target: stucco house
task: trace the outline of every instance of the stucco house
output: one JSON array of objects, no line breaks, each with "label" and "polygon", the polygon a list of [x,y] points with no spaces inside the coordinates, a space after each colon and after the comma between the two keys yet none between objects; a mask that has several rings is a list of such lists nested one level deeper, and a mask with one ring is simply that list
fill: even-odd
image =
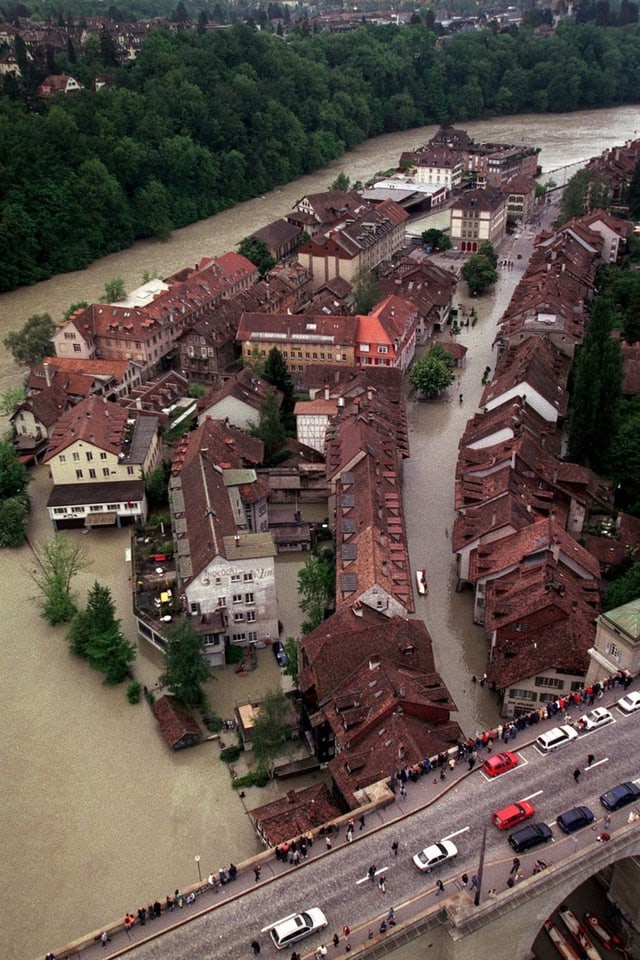
[{"label": "stucco house", "polygon": [[598,618],[594,643],[589,653],[591,659],[587,677],[589,684],[623,672],[636,676],[640,671],[640,597],[632,601],[601,614]]},{"label": "stucco house", "polygon": [[489,242],[496,248],[505,235],[507,219],[507,199],[503,192],[495,187],[465,192],[455,199],[450,208],[450,236],[452,243],[464,252],[475,253],[483,242]]},{"label": "stucco house", "polygon": [[90,397],[77,404],[61,416],[53,431],[45,459],[54,485],[48,500],[47,509],[55,530],[78,526],[118,525],[145,521],[147,514],[144,477],[159,464],[161,453],[157,428],[158,418],[140,414],[133,416],[121,407],[102,398]]}]

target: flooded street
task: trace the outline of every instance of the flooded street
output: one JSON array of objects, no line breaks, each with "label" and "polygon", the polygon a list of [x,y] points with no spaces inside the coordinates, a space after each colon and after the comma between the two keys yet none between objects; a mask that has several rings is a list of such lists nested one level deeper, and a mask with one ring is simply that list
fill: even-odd
[{"label": "flooded street", "polygon": [[[39,617],[31,574],[34,556],[28,545],[19,551],[0,551],[0,601],[4,626],[0,658],[1,691],[5,720],[2,756],[5,796],[0,815],[3,885],[19,908],[5,911],[0,930],[0,956],[9,960],[31,960],[106,922],[198,879],[195,855],[200,856],[202,873],[245,858],[260,849],[240,799],[229,787],[228,768],[219,761],[216,742],[174,754],[161,739],[147,704],[128,705],[124,687],[105,688],[99,675],[69,654],[63,628],[49,629]],[[471,593],[455,593],[455,565],[449,549],[453,522],[453,480],[459,437],[478,404],[484,367],[494,365],[492,346],[496,322],[521,274],[516,270],[502,275],[493,295],[473,301],[480,318],[474,327],[464,328],[459,340],[469,348],[467,366],[451,393],[451,403],[407,403],[412,457],[405,466],[404,501],[412,569],[426,566],[430,595],[416,599],[416,615],[424,619],[433,638],[437,664],[458,707],[461,726],[469,733],[497,722],[496,702],[489,691],[469,679],[483,673],[486,652],[483,631],[471,623]],[[167,243],[145,242],[81,271],[0,297],[0,338],[35,313],[47,311],[57,320],[72,301],[98,299],[108,278],[122,275],[128,290],[140,284],[144,270],[164,276],[203,256],[232,250],[241,238],[287,211],[305,193],[324,190],[342,169],[355,181],[396,165],[400,152],[427,140],[436,130],[432,127],[373,140],[319,173],[174,234]],[[632,136],[639,114],[635,107],[566,116],[520,117],[464,126],[476,138],[541,145],[541,162],[546,170],[595,154]],[[109,586],[128,637],[136,638],[129,597],[128,532],[96,528],[87,536],[72,531],[92,560],[76,583],[82,601],[95,579]],[[261,650],[256,673],[239,675],[228,669],[208,686],[212,706],[220,716],[231,716],[234,704],[281,682],[271,650]],[[280,613],[286,637],[299,631],[296,578],[302,556],[279,559],[277,571]],[[34,508],[29,534],[34,545],[52,533],[44,508],[49,488],[47,469],[34,471]],[[152,687],[162,669],[160,654],[143,643],[135,667],[137,679]],[[23,374],[0,347],[0,390],[20,382]],[[245,791],[248,809],[272,798],[281,787]],[[462,283],[457,304],[466,303]],[[324,507],[318,506],[315,519],[323,519]]]}]

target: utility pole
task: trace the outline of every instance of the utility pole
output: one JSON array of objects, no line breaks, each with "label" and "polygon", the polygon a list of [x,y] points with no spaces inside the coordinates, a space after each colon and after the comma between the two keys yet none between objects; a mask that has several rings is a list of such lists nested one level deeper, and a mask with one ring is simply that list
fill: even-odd
[{"label": "utility pole", "polygon": [[480,903],[483,872],[485,855],[487,834],[487,827],[485,824],[483,831],[478,871],[477,878],[478,876],[478,881],[474,899],[474,905],[478,907]]}]

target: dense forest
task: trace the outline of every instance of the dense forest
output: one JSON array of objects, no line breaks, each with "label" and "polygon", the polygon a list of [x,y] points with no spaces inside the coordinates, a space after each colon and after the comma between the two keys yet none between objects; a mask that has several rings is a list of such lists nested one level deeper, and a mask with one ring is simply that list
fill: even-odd
[{"label": "dense forest", "polygon": [[[501,34],[488,30],[451,36],[444,43],[424,25],[364,27],[342,35],[321,33],[284,39],[243,24],[205,33],[154,31],[129,67],[111,67],[112,88],[42,100],[17,96],[5,87],[0,103],[0,291],[80,268],[145,236],[165,237],[174,230],[327,164],[365,139],[386,132],[425,125],[528,112],[560,112],[640,102],[640,25],[621,28],[566,23],[546,39],[524,30]],[[58,65],[74,75],[87,69],[80,59]]]}]

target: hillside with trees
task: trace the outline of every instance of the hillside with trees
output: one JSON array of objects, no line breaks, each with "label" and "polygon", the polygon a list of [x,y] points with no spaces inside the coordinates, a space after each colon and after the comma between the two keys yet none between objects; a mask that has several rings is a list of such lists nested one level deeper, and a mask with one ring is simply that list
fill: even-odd
[{"label": "hillside with trees", "polygon": [[[623,28],[561,23],[554,36],[540,37],[526,29],[502,33],[486,30],[452,35],[442,45],[436,33],[419,23],[403,26],[365,26],[344,34],[293,32],[286,38],[242,24],[202,33],[192,30],[151,32],[131,65],[113,66],[107,44],[91,46],[91,63],[82,60],[82,51],[55,56],[52,63],[27,60],[23,51],[24,79],[4,78],[0,106],[0,292],[88,266],[93,260],[147,237],[167,238],[172,231],[324,166],[364,140],[383,133],[425,125],[528,112],[556,112],[640,102],[640,28],[636,23]],[[36,96],[37,84],[52,70],[78,75],[83,84],[102,69],[110,74],[111,87],[45,99]]]}]

